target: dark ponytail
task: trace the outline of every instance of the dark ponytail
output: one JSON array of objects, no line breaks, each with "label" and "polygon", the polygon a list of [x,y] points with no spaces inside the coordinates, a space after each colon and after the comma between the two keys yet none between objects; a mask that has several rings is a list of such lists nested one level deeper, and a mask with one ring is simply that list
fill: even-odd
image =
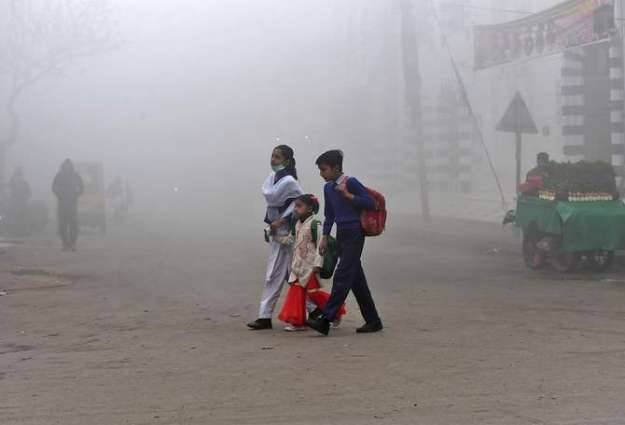
[{"label": "dark ponytail", "polygon": [[297,180],[298,178],[296,166],[296,161],[294,157],[294,150],[290,146],[286,145],[278,145],[275,149],[279,150],[288,162],[285,170],[286,174],[290,175]]}]

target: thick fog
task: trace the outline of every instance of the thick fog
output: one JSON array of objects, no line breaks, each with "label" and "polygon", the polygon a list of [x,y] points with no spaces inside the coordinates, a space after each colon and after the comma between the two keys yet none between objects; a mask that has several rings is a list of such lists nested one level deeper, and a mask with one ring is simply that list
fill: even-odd
[{"label": "thick fog", "polygon": [[143,214],[178,216],[186,221],[205,218],[223,223],[263,219],[263,202],[258,189],[268,172],[271,149],[282,142],[294,147],[305,191],[320,193],[322,185],[313,161],[325,148],[344,148],[350,172],[363,174],[364,180],[372,167],[392,167],[396,159],[401,96],[397,8],[389,3],[374,1],[222,1],[186,0],[177,2],[145,0],[107,2],[105,21],[110,27],[111,46],[104,51],[79,57],[25,89],[17,105],[22,124],[18,142],[9,150],[8,173],[16,166],[23,166],[38,198],[49,198],[50,181],[63,158],[103,162],[107,182],[119,174],[133,183],[138,209]]},{"label": "thick fog", "polygon": [[[5,178],[17,167],[22,166],[37,198],[51,201],[50,182],[63,158],[102,162],[107,184],[117,175],[129,180],[135,190],[135,215],[166,228],[180,224],[211,222],[204,229],[224,229],[233,223],[256,228],[264,212],[259,187],[268,173],[272,147],[284,143],[294,147],[304,190],[320,194],[323,187],[313,160],[327,148],[342,148],[346,153],[346,171],[385,193],[394,212],[416,213],[419,187],[416,142],[408,127],[402,37],[401,2],[388,0],[246,0],[107,0],[72,2],[33,0],[26,2],[2,2],[2,67],[0,74],[0,97],[9,97],[13,82],[5,64],[15,59],[10,48],[24,49],[28,60],[45,61],[72,44],[72,36],[85,43],[69,59],[26,86],[14,105],[21,123],[15,144],[7,150]],[[521,92],[536,122],[540,134],[525,137],[522,164],[524,171],[533,166],[535,155],[544,149],[560,160],[562,156],[560,80],[562,54],[475,72],[473,65],[473,25],[511,21],[554,5],[558,1],[454,2],[420,0],[411,2],[418,47],[420,92],[417,100],[422,110],[424,137],[429,137],[428,172],[436,173],[437,134],[446,126],[433,116],[445,95],[461,105],[463,127],[471,133],[470,183],[452,182],[452,193],[471,196],[489,204],[488,217],[495,217],[512,202],[515,190],[514,136],[494,130],[515,92]],[[24,3],[46,28],[24,43],[11,44],[11,6]],[[444,192],[434,176],[429,176],[433,213],[443,215],[458,207],[446,201],[463,199]],[[91,4],[96,5],[93,20],[59,18],[58,6]],[[467,114],[461,90],[466,90],[473,114]],[[0,120],[3,135],[10,130],[6,113]],[[508,205],[499,204],[503,195]]]}]

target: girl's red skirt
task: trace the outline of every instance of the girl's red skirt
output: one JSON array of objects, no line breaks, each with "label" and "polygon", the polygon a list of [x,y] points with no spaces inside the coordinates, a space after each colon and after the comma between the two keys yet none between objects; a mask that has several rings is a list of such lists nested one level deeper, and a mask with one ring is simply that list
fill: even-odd
[{"label": "girl's red skirt", "polygon": [[[320,309],[324,309],[330,297],[330,294],[322,290],[316,275],[312,274],[305,288],[297,282],[290,285],[288,292],[281,311],[279,315],[279,319],[294,326],[304,326],[306,318],[306,296]],[[340,318],[347,313],[344,304],[340,310],[337,318]]]}]

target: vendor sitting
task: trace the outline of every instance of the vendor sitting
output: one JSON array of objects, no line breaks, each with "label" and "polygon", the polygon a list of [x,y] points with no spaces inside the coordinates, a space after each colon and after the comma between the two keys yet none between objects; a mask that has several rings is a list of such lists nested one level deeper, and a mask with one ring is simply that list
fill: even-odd
[{"label": "vendor sitting", "polygon": [[537,166],[531,170],[527,174],[527,180],[530,181],[530,177],[540,176],[544,179],[549,176],[548,165],[550,161],[549,153],[542,152],[537,155]]},{"label": "vendor sitting", "polygon": [[526,182],[520,185],[519,192],[530,196],[537,196],[539,191],[543,188],[544,181],[549,175],[548,167],[549,161],[549,154],[542,152],[537,155],[537,166],[528,172],[526,178]]}]

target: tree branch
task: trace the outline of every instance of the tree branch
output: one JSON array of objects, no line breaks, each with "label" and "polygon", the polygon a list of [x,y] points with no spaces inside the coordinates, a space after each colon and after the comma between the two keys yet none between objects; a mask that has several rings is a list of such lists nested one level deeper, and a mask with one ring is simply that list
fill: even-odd
[{"label": "tree branch", "polygon": [[14,144],[18,138],[21,120],[16,107],[19,99],[25,90],[46,76],[62,70],[78,59],[114,50],[118,45],[112,38],[109,0],[10,0],[8,4],[7,35],[5,40],[1,40],[0,51],[5,57],[0,57],[0,73],[7,75],[13,83],[4,107],[8,120],[8,130],[6,136],[0,141],[5,147]]}]

